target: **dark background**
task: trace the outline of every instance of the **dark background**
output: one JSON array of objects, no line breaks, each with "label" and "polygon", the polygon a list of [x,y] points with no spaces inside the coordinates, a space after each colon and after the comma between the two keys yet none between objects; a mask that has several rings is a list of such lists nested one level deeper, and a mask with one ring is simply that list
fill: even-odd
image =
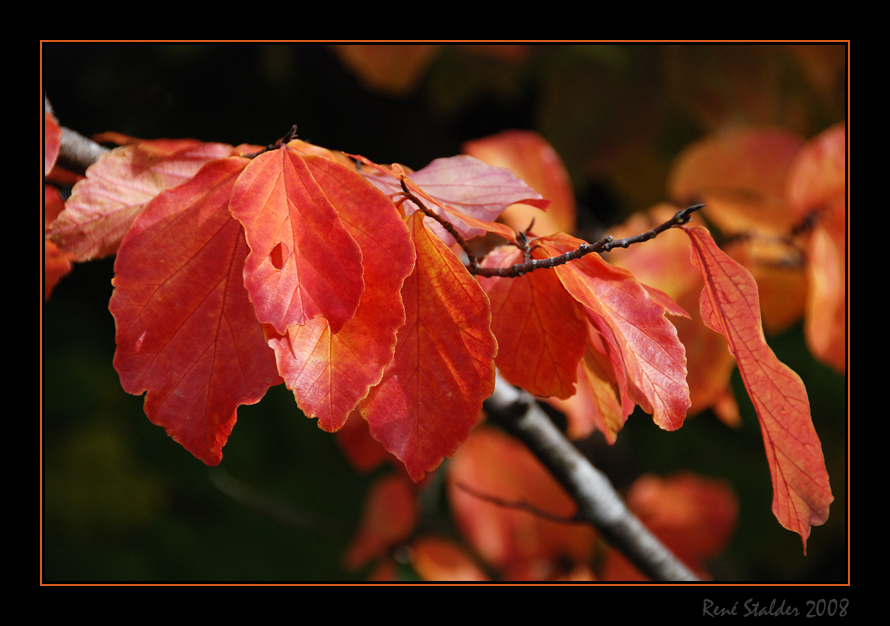
[{"label": "dark background", "polygon": [[[271,144],[296,123],[302,140],[362,155],[380,163],[401,162],[417,170],[435,158],[460,153],[462,142],[510,128],[535,129],[548,139],[566,162],[578,197],[581,229],[604,227],[666,198],[665,178],[672,160],[688,142],[730,124],[774,124],[810,137],[845,117],[847,96],[845,46],[719,45],[540,45],[500,47],[442,45],[408,86],[393,92],[366,84],[342,62],[333,47],[320,44],[154,44],[44,43],[41,63],[43,87],[61,124],[87,135],[110,130],[142,138],[193,138],[230,143]],[[332,437],[304,418],[283,386],[275,387],[259,405],[242,407],[220,467],[208,469],[146,419],[140,398],[123,393],[113,367],[114,325],[109,310],[113,259],[81,264],[59,284],[43,311],[43,577],[45,581],[328,581],[359,579],[364,573],[345,572],[339,564],[374,476],[351,470]],[[734,380],[745,418],[741,431],[729,430],[706,412],[673,433],[662,433],[640,412],[630,418],[613,454],[632,463],[632,473],[686,469],[729,480],[740,497],[740,519],[730,547],[711,567],[718,580],[843,581],[847,578],[846,381],[810,357],[797,327],[769,340],[780,359],[801,375],[809,390],[815,426],[822,440],[835,500],[828,524],[813,529],[804,558],[799,537],[780,527],[770,511],[771,485],[760,431],[737,375]],[[249,504],[231,497],[236,487],[253,499]]]}]

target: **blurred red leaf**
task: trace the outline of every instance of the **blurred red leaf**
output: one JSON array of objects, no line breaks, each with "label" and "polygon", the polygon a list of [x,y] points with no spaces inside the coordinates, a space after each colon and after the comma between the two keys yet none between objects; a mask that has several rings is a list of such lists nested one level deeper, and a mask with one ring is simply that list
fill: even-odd
[{"label": "blurred red leaf", "polygon": [[812,214],[817,215],[807,247],[807,276],[809,288],[807,295],[805,330],[808,343],[814,355],[841,373],[846,372],[847,349],[846,332],[847,237],[846,226],[848,212],[846,182],[846,129],[844,123],[839,123],[819,134],[801,150],[789,176],[789,198],[796,215],[803,219]]},{"label": "blurred red leaf", "polygon": [[331,46],[342,62],[371,90],[395,96],[406,94],[412,90],[424,73],[439,49],[439,45],[419,44],[382,45],[374,42],[374,44],[340,44]]},{"label": "blurred red leaf", "polygon": [[250,252],[244,267],[244,282],[261,322],[271,324],[280,335],[284,335],[292,324],[304,324],[317,317],[324,317],[335,334],[353,317],[364,289],[361,249],[345,228],[337,211],[313,177],[313,166],[287,145],[254,157],[238,178],[232,193],[230,208],[233,216],[243,225]]},{"label": "blurred red leaf", "polygon": [[385,367],[392,361],[397,331],[404,323],[404,310],[400,293],[402,283],[414,266],[414,250],[407,228],[390,200],[353,170],[344,165],[318,155],[304,154],[302,159],[311,168],[314,180],[337,211],[346,231],[359,245],[363,262],[365,287],[354,317],[333,333],[327,320],[321,317],[288,328],[285,336],[270,337],[269,343],[276,352],[278,367],[286,384],[293,392],[300,407],[308,417],[319,417],[319,427],[330,432],[340,428],[356,405],[381,378]]},{"label": "blurred red leaf", "polygon": [[[663,479],[653,475],[645,475],[636,480],[629,490],[627,496],[627,505],[650,530],[654,532],[674,554],[703,577],[708,578],[704,561],[719,555],[725,548],[733,532],[738,517],[738,501],[730,486],[721,481],[703,478],[689,473],[681,473]],[[600,575],[603,580],[618,581],[648,580],[624,556],[614,550],[609,550]]]},{"label": "blurred red leaf", "polygon": [[344,557],[344,566],[350,570],[357,570],[373,560],[382,557],[396,544],[409,538],[418,518],[418,509],[416,497],[410,482],[402,476],[386,475],[373,484],[369,492],[360,524]]},{"label": "blurred red leaf", "polygon": [[238,405],[258,403],[270,386],[280,383],[274,360],[243,284],[241,269],[248,251],[240,224],[229,215],[228,201],[236,179],[248,161],[234,157],[206,164],[188,183],[159,194],[135,221],[122,242],[115,263],[114,289],[109,307],[117,326],[114,364],[126,392],[137,395],[147,390],[144,409],[151,422],[164,427],[171,437],[208,465],[219,464],[223,448],[235,423]]},{"label": "blurred red leaf", "polygon": [[701,298],[701,314],[706,325],[724,336],[738,364],[746,389],[759,417],[772,478],[774,493],[772,510],[782,526],[801,534],[805,551],[811,525],[820,525],[827,520],[832,497],[819,439],[812,424],[806,390],[798,375],[778,360],[765,341],[761,325],[757,284],[749,272],[719,249],[706,228],[682,226],[691,241],[693,263],[700,269],[704,282]]},{"label": "blurred red leaf", "polygon": [[335,433],[337,442],[346,458],[355,469],[361,472],[366,472],[374,469],[388,460],[394,461],[400,468],[405,467],[399,462],[383,447],[381,443],[371,437],[367,421],[362,418],[358,410],[352,412],[341,428]]},{"label": "blurred red leaf", "polygon": [[[676,329],[665,317],[665,308],[651,299],[645,288],[627,271],[609,264],[596,254],[588,255],[554,269],[568,292],[587,309],[588,318],[602,322],[614,336],[614,344],[621,356],[628,379],[628,394],[633,401],[651,415],[658,426],[666,430],[675,430],[681,426],[690,405],[689,390],[686,380],[686,362],[685,349],[678,339]],[[579,248],[583,242],[564,233],[534,240],[550,256],[557,256]]]},{"label": "blurred red leaf", "polygon": [[[537,271],[515,278],[477,278],[491,301],[492,330],[498,342],[497,367],[507,381],[537,396],[567,398],[574,395],[577,365],[584,352],[587,330],[582,310],[566,291],[555,274],[547,271]],[[502,246],[489,253],[482,264],[485,267],[507,267],[523,262],[523,252],[516,247]]]},{"label": "blurred red leaf", "polygon": [[531,507],[549,516],[570,520],[578,507],[547,470],[524,445],[495,428],[481,425],[473,430],[449,463],[447,470],[448,495],[454,518],[462,533],[487,563],[501,571],[508,580],[549,577],[568,560],[573,564],[588,563],[593,554],[596,534],[591,526],[548,519],[527,509]]},{"label": "blurred red leaf", "polygon": [[485,572],[473,559],[462,546],[453,540],[442,537],[424,535],[412,542],[411,547],[411,565],[420,577],[425,581],[468,582],[486,581],[490,579]]},{"label": "blurred red leaf", "polygon": [[405,308],[405,325],[399,330],[394,360],[385,372],[382,380],[360,405],[360,411],[368,421],[372,435],[403,462],[413,480],[418,481],[457,449],[479,418],[483,400],[491,394],[494,386],[494,359],[498,345],[490,330],[490,315],[488,298],[460,261],[443,242],[426,228],[423,214],[415,213],[407,219],[415,247],[417,259],[413,272],[404,282],[401,293]]}]

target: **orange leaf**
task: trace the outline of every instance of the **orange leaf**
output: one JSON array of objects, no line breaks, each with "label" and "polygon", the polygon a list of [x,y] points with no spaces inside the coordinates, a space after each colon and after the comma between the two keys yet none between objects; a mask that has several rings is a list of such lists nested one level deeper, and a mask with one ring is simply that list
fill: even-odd
[{"label": "orange leaf", "polygon": [[319,417],[319,427],[330,432],[338,430],[356,405],[381,378],[385,367],[392,361],[397,331],[405,322],[400,292],[404,280],[414,267],[414,250],[407,228],[390,200],[352,169],[326,158],[304,154],[304,161],[311,167],[314,179],[337,210],[346,230],[360,246],[364,267],[365,288],[354,317],[334,334],[325,318],[316,318],[303,325],[292,325],[285,336],[271,337],[269,343],[276,353],[279,370],[288,388],[292,390],[300,407],[308,417]]},{"label": "orange leaf", "polygon": [[[491,300],[492,330],[498,342],[497,367],[507,381],[537,396],[567,398],[574,395],[577,365],[584,352],[587,330],[583,314],[574,300],[565,290],[555,274],[547,271],[535,271],[517,278],[477,278]],[[504,246],[494,250],[487,255],[482,265],[486,267],[508,267],[523,261],[523,252],[516,247]]]},{"label": "orange leaf", "polygon": [[236,157],[209,163],[188,183],[158,195],[137,218],[121,244],[115,264],[114,290],[109,307],[115,320],[117,348],[113,362],[126,392],[136,395],[146,391],[145,412],[152,422],[167,429],[169,435],[209,466],[220,463],[223,448],[236,420],[237,406],[259,402],[271,385],[280,383],[273,358],[242,282],[241,268],[248,251],[240,224],[228,213],[228,202],[235,179],[248,162]]},{"label": "orange leaf", "polygon": [[[614,336],[615,345],[621,356],[627,375],[628,393],[632,401],[652,415],[656,424],[666,430],[675,430],[681,426],[690,405],[689,388],[686,382],[686,362],[685,349],[678,339],[675,327],[666,319],[664,307],[651,299],[646,289],[627,271],[611,265],[596,254],[590,254],[554,269],[569,293],[588,310],[588,316],[603,323]],[[583,242],[564,233],[534,240],[552,257],[577,249]]]},{"label": "orange leaf", "polygon": [[705,325],[726,337],[730,350],[735,357],[745,385],[759,418],[772,477],[774,493],[772,509],[782,526],[801,535],[805,549],[811,526],[825,523],[832,497],[819,439],[812,424],[806,389],[798,375],[778,360],[765,341],[761,325],[757,284],[749,272],[719,249],[706,228],[685,226],[681,229],[690,236],[693,263],[700,269],[705,285],[701,295],[701,312]]},{"label": "orange leaf", "polygon": [[414,271],[404,282],[401,293],[405,308],[406,323],[398,332],[394,361],[385,372],[382,380],[359,406],[362,414],[369,423],[371,434],[404,463],[412,479],[418,481],[457,449],[479,417],[483,400],[490,395],[494,387],[494,360],[498,345],[490,330],[490,313],[488,299],[482,289],[450,249],[424,225],[424,214],[417,212],[406,218],[413,237],[417,258]]},{"label": "orange leaf", "polygon": [[364,289],[361,249],[345,228],[336,210],[313,176],[312,168],[296,151],[283,146],[255,157],[240,176],[233,190],[230,207],[233,216],[242,223],[250,250],[244,269],[244,282],[261,322],[271,324],[282,336],[293,323],[302,325],[317,317],[325,318],[335,334],[353,317]]}]

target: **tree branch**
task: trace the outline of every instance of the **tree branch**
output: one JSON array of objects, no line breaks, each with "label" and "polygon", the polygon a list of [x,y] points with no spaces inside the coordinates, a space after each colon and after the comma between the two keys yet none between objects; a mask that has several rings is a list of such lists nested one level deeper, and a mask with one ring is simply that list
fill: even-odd
[{"label": "tree branch", "polygon": [[626,248],[634,244],[650,240],[659,234],[675,226],[687,223],[691,218],[692,213],[704,207],[704,204],[697,204],[679,211],[670,219],[652,229],[631,237],[619,239],[609,236],[593,244],[585,243],[575,250],[556,257],[552,257],[544,259],[533,259],[508,267],[495,268],[475,266],[468,267],[468,271],[472,274],[488,277],[517,277],[538,269],[547,269],[562,265],[591,253],[607,252],[617,247]]},{"label": "tree branch", "polygon": [[522,441],[547,468],[579,505],[575,520],[590,523],[600,531],[608,542],[630,560],[641,571],[653,580],[668,581],[694,581],[698,578],[650,532],[627,507],[606,476],[593,466],[562,434],[549,419],[530,394],[515,388],[498,375],[495,390],[484,406],[489,416]]},{"label": "tree branch", "polygon": [[577,249],[559,256],[542,259],[533,259],[528,245],[529,241],[525,233],[519,233],[519,245],[525,254],[525,262],[506,267],[481,267],[471,247],[451,222],[428,208],[408,189],[404,179],[401,179],[401,186],[404,196],[414,202],[423,213],[441,225],[458,243],[468,257],[467,271],[471,274],[487,277],[515,278],[538,269],[547,269],[562,265],[591,253],[607,252],[618,247],[625,248],[654,238],[659,234],[675,226],[688,223],[692,213],[704,207],[704,204],[698,204],[680,210],[669,220],[649,230],[631,237],[619,239],[609,236],[593,244],[584,243]]},{"label": "tree branch", "polygon": [[[592,524],[601,531],[606,540],[627,557],[644,573],[654,580],[692,581],[697,579],[630,511],[604,475],[591,464],[553,425],[531,395],[515,388],[498,376],[494,393],[484,404],[491,416],[521,440],[549,470],[575,500],[579,508],[574,520]],[[407,196],[418,205],[424,213],[444,226],[469,253],[471,273],[486,276],[516,277],[537,269],[555,267],[593,252],[603,252],[645,241],[674,226],[688,222],[690,214],[705,205],[697,205],[678,211],[672,219],[644,233],[621,240],[608,237],[594,244],[584,244],[575,251],[548,259],[531,259],[508,268],[482,268],[462,237],[450,223],[425,207],[402,184]],[[108,149],[71,130],[62,128],[60,162],[64,161],[66,167],[82,173]],[[520,241],[526,243],[521,233]]]}]

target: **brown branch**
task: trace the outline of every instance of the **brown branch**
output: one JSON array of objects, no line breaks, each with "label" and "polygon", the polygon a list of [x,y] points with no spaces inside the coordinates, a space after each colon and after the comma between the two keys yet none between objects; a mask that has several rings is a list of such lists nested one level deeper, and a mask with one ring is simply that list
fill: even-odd
[{"label": "brown branch", "polygon": [[675,226],[688,223],[692,213],[704,207],[704,204],[697,204],[679,211],[670,219],[652,229],[631,237],[619,239],[609,236],[593,244],[585,243],[575,250],[559,256],[542,259],[533,259],[507,267],[490,268],[475,266],[468,267],[469,273],[483,276],[508,278],[517,277],[538,269],[549,269],[572,261],[594,252],[599,253],[606,252],[619,247],[623,248],[655,238],[659,234]]},{"label": "brown branch", "polygon": [[275,142],[267,145],[264,149],[253,153],[243,154],[244,158],[252,159],[266,152],[278,149],[280,147],[288,143],[297,136],[297,126],[295,123],[284,136]]},{"label": "brown branch", "polygon": [[514,501],[503,499],[493,495],[483,493],[463,483],[457,483],[457,487],[474,497],[501,507],[515,509],[527,512],[546,520],[564,523],[577,523],[583,521],[573,517],[558,516],[541,509],[524,500],[520,500]]}]

